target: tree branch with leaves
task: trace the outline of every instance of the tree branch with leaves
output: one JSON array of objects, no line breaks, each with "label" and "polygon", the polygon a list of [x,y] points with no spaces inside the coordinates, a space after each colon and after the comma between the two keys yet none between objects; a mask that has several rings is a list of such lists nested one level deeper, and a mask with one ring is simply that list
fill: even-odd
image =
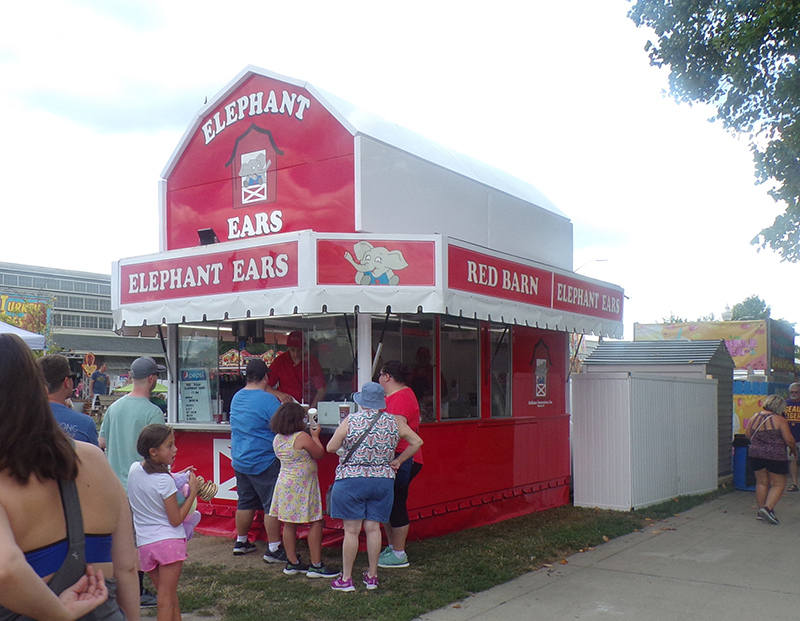
[{"label": "tree branch with leaves", "polygon": [[646,46],[652,66],[669,68],[669,93],[677,102],[706,103],[716,108],[716,117],[730,133],[747,135],[754,158],[757,182],[770,184],[769,194],[777,201],[785,204],[785,211],[755,237],[752,243],[778,251],[783,260],[800,261],[800,69],[797,62],[800,49],[800,0],[636,0],[628,15],[639,26],[651,28],[655,36]]}]

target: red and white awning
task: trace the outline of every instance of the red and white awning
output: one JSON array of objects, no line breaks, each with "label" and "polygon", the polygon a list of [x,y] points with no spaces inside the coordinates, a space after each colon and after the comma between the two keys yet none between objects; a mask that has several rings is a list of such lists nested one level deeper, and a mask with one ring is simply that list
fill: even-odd
[{"label": "red and white awning", "polygon": [[616,337],[622,336],[623,291],[620,287],[440,235],[389,235],[329,234],[301,231],[242,241],[222,243],[121,260],[114,265],[112,303],[115,323],[127,332],[142,326],[242,319],[296,314],[351,313],[384,314],[389,308],[394,313],[436,313],[565,331]]}]

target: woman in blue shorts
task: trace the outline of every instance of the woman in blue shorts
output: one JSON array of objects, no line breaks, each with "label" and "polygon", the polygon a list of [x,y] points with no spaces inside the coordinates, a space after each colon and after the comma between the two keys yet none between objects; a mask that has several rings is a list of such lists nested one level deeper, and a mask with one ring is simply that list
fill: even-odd
[{"label": "woman in blue shorts", "polygon": [[[327,451],[340,453],[340,462],[336,470],[330,510],[331,517],[341,519],[344,525],[343,562],[342,576],[331,582],[332,589],[342,591],[354,591],[352,571],[359,544],[359,537],[362,527],[366,535],[369,568],[361,576],[368,591],[378,587],[377,568],[381,545],[380,524],[389,520],[394,497],[393,490],[395,473],[403,462],[411,458],[423,444],[421,438],[411,430],[403,417],[397,417],[382,411],[386,406],[384,388],[376,382],[367,382],[353,398],[360,408],[342,421],[327,446]],[[409,443],[402,453],[395,457],[395,449],[401,437]]]},{"label": "woman in blue shorts", "polygon": [[788,423],[782,415],[785,408],[785,401],[777,395],[767,396],[762,404],[763,410],[749,420],[746,429],[746,436],[750,441],[748,452],[748,458],[755,473],[756,481],[756,500],[759,507],[757,517],[775,525],[780,523],[774,513],[774,508],[784,491],[788,467],[787,446],[792,457],[796,454],[797,447]]}]

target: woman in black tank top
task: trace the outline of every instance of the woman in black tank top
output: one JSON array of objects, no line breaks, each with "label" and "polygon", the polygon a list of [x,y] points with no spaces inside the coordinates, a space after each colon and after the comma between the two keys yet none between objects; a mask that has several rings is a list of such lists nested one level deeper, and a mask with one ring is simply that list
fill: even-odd
[{"label": "woman in black tank top", "polygon": [[750,441],[748,460],[756,476],[756,496],[758,507],[757,518],[778,526],[779,521],[774,512],[774,508],[784,492],[789,466],[787,451],[793,456],[797,453],[796,444],[788,423],[782,415],[786,406],[784,399],[776,395],[770,395],[763,400],[763,410],[748,421],[745,434]]}]

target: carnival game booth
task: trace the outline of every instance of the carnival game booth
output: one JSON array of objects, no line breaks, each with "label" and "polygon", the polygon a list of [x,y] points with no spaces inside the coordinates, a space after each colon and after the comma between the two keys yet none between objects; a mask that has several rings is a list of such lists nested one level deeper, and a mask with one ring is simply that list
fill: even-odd
[{"label": "carnival game booth", "polygon": [[[567,333],[574,332],[621,337],[623,291],[618,287],[572,273],[572,226],[568,219],[530,185],[366,114],[309,85],[250,66],[200,111],[165,168],[161,185],[161,253],[118,261],[113,268],[114,319],[125,334],[163,334],[169,367],[169,419],[176,429],[179,466],[192,464],[220,487],[215,500],[200,505],[204,532],[232,533],[236,494],[227,421],[231,397],[244,383],[242,371],[252,355],[270,362],[285,349],[289,332],[303,332],[304,401],[309,404],[322,384],[319,417],[328,435],[350,407],[352,392],[375,376],[382,362],[399,358],[414,369],[411,385],[421,403],[424,468],[410,492],[411,537],[433,536],[561,505],[569,499],[569,419],[566,411]],[[320,461],[322,494],[334,478],[335,455]],[[329,534],[341,525],[328,519]]]}]

